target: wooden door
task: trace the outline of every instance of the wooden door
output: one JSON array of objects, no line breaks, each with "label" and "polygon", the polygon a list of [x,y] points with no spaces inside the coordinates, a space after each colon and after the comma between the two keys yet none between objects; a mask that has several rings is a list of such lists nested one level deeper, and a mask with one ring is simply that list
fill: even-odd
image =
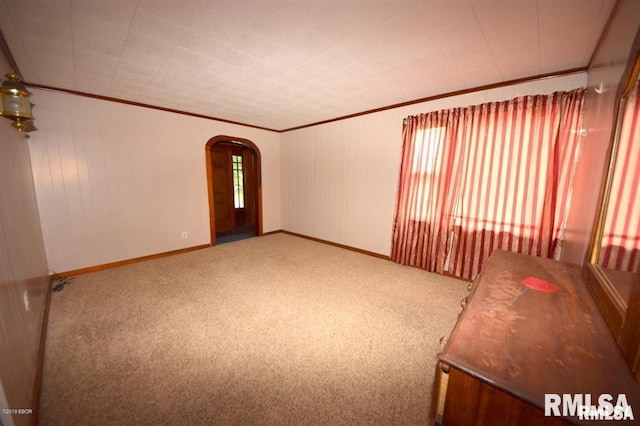
[{"label": "wooden door", "polygon": [[245,179],[244,182],[245,188],[244,192],[245,200],[245,222],[244,226],[249,227],[253,227],[255,230],[257,218],[257,200],[256,196],[257,192],[257,184],[255,160],[255,156],[249,149],[245,149],[243,153],[244,167],[244,175]]},{"label": "wooden door", "polygon": [[260,190],[259,175],[260,165],[259,156],[250,148],[239,143],[222,141],[207,147],[209,165],[206,170],[209,181],[210,220],[212,232],[212,242],[218,237],[236,234],[249,234],[260,235]]},{"label": "wooden door", "polygon": [[215,225],[216,233],[224,232],[235,228],[235,215],[233,197],[233,183],[231,179],[231,162],[229,149],[225,146],[214,146],[211,151],[213,188],[214,196]]}]

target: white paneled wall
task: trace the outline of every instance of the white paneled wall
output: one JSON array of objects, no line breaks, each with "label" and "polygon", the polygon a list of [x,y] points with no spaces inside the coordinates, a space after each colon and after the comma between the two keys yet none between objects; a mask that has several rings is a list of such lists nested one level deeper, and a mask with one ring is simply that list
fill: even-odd
[{"label": "white paneled wall", "polygon": [[[61,272],[210,243],[209,214],[205,161],[205,144],[212,136],[225,135],[252,140],[262,153],[263,231],[267,232],[281,229],[280,137],[278,133],[155,110],[43,90],[34,90],[36,125],[40,130],[33,133],[30,144],[35,184],[49,266],[52,271]],[[187,231],[189,237],[182,240],[181,231]]]},{"label": "white paneled wall", "polygon": [[[521,95],[567,90],[586,85],[586,73],[581,73],[436,100],[280,134],[231,124],[44,90],[34,90],[38,131],[33,133],[30,145],[35,185],[50,270],[61,272],[210,243],[204,146],[212,136],[225,135],[251,140],[260,148],[262,159],[263,231],[267,232],[282,229],[386,255],[390,252],[393,214],[400,158],[402,119],[408,115],[446,108],[508,99]],[[181,239],[181,231],[188,231],[189,239]]]},{"label": "white paneled wall", "polygon": [[391,251],[392,224],[400,161],[402,125],[403,118],[410,115],[454,107],[460,107],[494,101],[506,100],[519,96],[533,94],[544,94],[586,86],[587,73],[580,73],[466,94],[379,112],[349,119],[288,132],[282,134],[282,227],[286,230],[386,255]]},{"label": "white paneled wall", "polygon": [[[47,265],[31,169],[28,141],[11,126],[9,120],[0,117],[0,403],[0,424],[21,426],[36,423],[29,415],[13,415],[3,411],[8,408],[31,408],[33,400],[34,382],[39,367],[38,352],[48,291],[49,278],[47,272]],[[4,54],[0,51],[0,69],[9,71],[10,65]]]}]

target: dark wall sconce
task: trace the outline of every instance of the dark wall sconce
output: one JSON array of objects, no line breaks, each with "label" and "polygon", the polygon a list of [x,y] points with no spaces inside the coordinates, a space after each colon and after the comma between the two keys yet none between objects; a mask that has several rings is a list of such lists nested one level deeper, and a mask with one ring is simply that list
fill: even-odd
[{"label": "dark wall sconce", "polygon": [[30,101],[30,92],[28,92],[24,84],[20,83],[20,78],[15,72],[11,71],[6,74],[7,79],[2,84],[0,88],[2,99],[2,108],[0,115],[13,121],[12,126],[17,129],[19,133],[26,133],[32,131],[37,130],[33,123],[32,107],[34,106]]}]

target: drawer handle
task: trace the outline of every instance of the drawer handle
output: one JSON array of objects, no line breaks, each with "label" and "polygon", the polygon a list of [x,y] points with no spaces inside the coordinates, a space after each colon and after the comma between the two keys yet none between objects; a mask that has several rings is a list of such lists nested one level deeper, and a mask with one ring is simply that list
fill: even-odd
[{"label": "drawer handle", "polygon": [[463,298],[460,302],[460,306],[464,309],[467,303],[467,298]]},{"label": "drawer handle", "polygon": [[473,284],[471,283],[469,283],[467,287],[467,291],[470,292],[472,290]]},{"label": "drawer handle", "polygon": [[446,336],[443,336],[439,338],[439,343],[442,348],[444,348],[445,344],[446,344],[447,338]]}]

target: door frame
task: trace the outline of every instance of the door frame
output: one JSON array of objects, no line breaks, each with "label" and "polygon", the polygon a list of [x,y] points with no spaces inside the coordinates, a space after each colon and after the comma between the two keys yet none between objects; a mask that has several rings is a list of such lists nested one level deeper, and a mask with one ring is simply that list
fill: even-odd
[{"label": "door frame", "polygon": [[211,150],[215,144],[224,142],[237,144],[245,147],[251,152],[255,160],[255,169],[256,183],[255,187],[256,211],[256,232],[257,236],[263,235],[262,202],[261,171],[261,155],[259,149],[254,143],[246,139],[222,135],[218,135],[208,140],[205,146],[206,171],[208,195],[209,209],[210,237],[210,246],[215,246],[216,242],[215,211],[212,160]]}]

